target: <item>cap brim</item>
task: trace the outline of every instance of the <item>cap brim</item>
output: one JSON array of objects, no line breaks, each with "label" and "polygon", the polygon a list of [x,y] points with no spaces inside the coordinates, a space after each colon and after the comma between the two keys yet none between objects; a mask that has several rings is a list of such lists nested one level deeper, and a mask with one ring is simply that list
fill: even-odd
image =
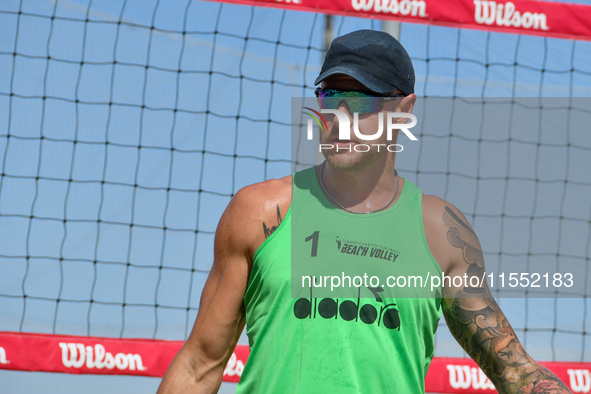
[{"label": "cap brim", "polygon": [[347,75],[355,79],[374,92],[383,94],[394,91],[397,87],[378,78],[366,72],[362,73],[351,67],[345,66],[336,66],[322,72],[317,78],[314,83],[316,85],[332,75],[341,74]]}]

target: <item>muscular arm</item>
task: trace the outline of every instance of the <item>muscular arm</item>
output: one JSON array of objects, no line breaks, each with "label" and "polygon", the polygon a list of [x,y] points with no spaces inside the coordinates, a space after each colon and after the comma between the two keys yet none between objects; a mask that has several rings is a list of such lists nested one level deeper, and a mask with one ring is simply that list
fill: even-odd
[{"label": "muscular arm", "polygon": [[214,261],[213,266],[202,292],[198,315],[190,336],[168,368],[157,394],[178,393],[215,393],[219,388],[227,361],[231,355],[245,323],[245,316],[243,304],[243,298],[247,283],[249,266],[247,240],[240,236],[238,227],[243,226],[240,212],[245,204],[244,197],[239,192],[230,203],[223,215],[217,228],[214,244]]},{"label": "muscular arm", "polygon": [[[202,293],[197,317],[191,334],[169,367],[162,381],[158,394],[184,393],[189,394],[216,393],[221,385],[224,369],[233,351],[245,325],[245,310],[243,300],[246,290],[254,253],[259,246],[274,231],[281,221],[280,211],[285,212],[289,206],[291,193],[291,177],[278,180],[271,180],[244,188],[235,195],[223,214],[217,229],[214,244],[214,263]],[[275,220],[279,221],[275,227]]]},{"label": "muscular arm", "polygon": [[[444,316],[451,332],[458,342],[489,378],[500,393],[538,393],[557,394],[570,393],[567,387],[551,372],[534,361],[525,351],[504,314],[494,299],[485,283],[483,287],[444,287],[442,304]],[[428,211],[440,217],[430,217],[431,237],[436,250],[435,257],[443,262],[445,274],[452,277],[464,275],[482,277],[484,270],[484,261],[481,247],[476,235],[461,212],[442,200],[433,203]]]}]

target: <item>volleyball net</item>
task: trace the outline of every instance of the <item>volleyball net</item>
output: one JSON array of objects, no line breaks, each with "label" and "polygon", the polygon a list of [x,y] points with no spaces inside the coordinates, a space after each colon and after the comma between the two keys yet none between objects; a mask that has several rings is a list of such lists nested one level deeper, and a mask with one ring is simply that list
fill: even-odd
[{"label": "volleyball net", "polygon": [[[588,115],[585,98],[591,96],[591,6],[549,2],[435,1],[380,0],[316,1],[310,7],[300,1],[274,2],[132,1],[100,3],[62,0],[0,3],[0,22],[6,37],[0,41],[0,317],[0,369],[161,376],[194,324],[202,289],[213,261],[213,236],[220,216],[232,196],[243,186],[290,174],[299,162],[291,157],[291,97],[311,97],[324,54],[327,26],[333,37],[363,28],[382,30],[385,18],[400,22],[399,38],[412,58],[417,76],[416,93],[421,98],[457,100],[468,97],[480,99],[483,124],[494,99],[505,99],[510,112],[524,96],[534,103],[530,116],[541,121],[536,133],[522,135],[517,119],[491,128],[477,126],[471,136],[454,132],[453,112],[437,114],[442,120],[417,130],[418,146],[398,156],[397,170],[426,193],[442,196],[462,210],[480,236],[487,264],[509,265],[548,258],[555,265],[585,267],[577,279],[587,281],[591,222],[591,140],[588,133],[572,126]],[[498,300],[529,353],[538,360],[558,363],[563,379],[584,391],[589,378],[587,293],[564,299],[557,293],[548,299],[525,297]],[[491,389],[472,363],[457,359],[466,356],[444,326],[438,333],[435,369],[442,372],[427,387],[440,392],[466,392]],[[226,380],[237,381],[249,349],[239,348],[227,369]],[[540,114],[553,106],[558,112],[548,119]]]}]

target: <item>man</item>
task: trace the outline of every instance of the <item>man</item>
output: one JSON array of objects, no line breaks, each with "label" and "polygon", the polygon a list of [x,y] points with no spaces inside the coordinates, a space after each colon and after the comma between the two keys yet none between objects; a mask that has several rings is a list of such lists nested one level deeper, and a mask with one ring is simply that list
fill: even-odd
[{"label": "man", "polygon": [[[407,270],[418,275],[444,273],[451,277],[484,273],[484,262],[480,244],[471,226],[457,208],[436,196],[423,196],[419,189],[399,176],[394,169],[395,153],[379,148],[379,144],[395,144],[397,136],[387,142],[385,133],[376,140],[368,153],[354,148],[364,142],[353,132],[350,140],[339,139],[339,117],[326,115],[327,127],[321,131],[320,142],[334,147],[323,151],[327,160],[321,165],[278,180],[270,180],[244,188],[235,195],[221,218],[215,237],[214,265],[203,291],[199,312],[191,335],[172,363],[163,380],[159,393],[213,393],[218,390],[225,366],[245,325],[250,339],[251,353],[237,389],[238,393],[409,393],[424,392],[424,379],[433,354],[433,338],[442,310],[452,334],[502,393],[568,393],[566,386],[554,375],[529,357],[486,286],[459,288],[444,283],[439,298],[386,298],[378,287],[360,286],[359,293],[374,298],[363,305],[361,299],[291,298],[290,248],[294,248],[291,231],[300,231],[299,226],[324,226],[306,238],[305,245],[311,245],[311,257],[338,253],[360,265],[366,264],[368,240],[383,248],[382,258],[395,273]],[[333,40],[316,83],[322,83],[317,93],[321,108],[342,110],[352,122],[357,115],[359,132],[368,135],[374,133],[385,111],[411,113],[416,99],[414,92],[414,71],[408,54],[396,40],[385,33],[363,29]],[[360,239],[359,243],[351,247],[340,244],[347,239]],[[307,209],[297,211],[293,205]]]}]

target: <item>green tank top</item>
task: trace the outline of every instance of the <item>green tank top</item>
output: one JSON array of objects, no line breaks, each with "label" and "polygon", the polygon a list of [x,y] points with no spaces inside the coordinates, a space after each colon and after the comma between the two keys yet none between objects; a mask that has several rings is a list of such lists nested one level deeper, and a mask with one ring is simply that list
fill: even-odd
[{"label": "green tank top", "polygon": [[[388,264],[392,274],[441,275],[441,269],[428,248],[423,228],[421,191],[406,180],[396,203],[385,211],[360,215],[346,212],[335,207],[325,198],[319,186],[313,167],[294,174],[292,203],[282,222],[257,250],[244,299],[250,354],[237,387],[237,393],[300,393],[304,394],[359,393],[424,393],[424,380],[434,352],[434,336],[441,314],[441,288],[436,288],[435,297],[415,298],[380,297],[382,293],[361,286],[357,298],[319,298],[314,296],[314,287],[307,297],[292,298],[291,269],[292,230],[305,234],[318,231],[316,257],[333,255],[368,266],[379,260]],[[312,244],[309,238],[306,244],[309,255]]]}]

